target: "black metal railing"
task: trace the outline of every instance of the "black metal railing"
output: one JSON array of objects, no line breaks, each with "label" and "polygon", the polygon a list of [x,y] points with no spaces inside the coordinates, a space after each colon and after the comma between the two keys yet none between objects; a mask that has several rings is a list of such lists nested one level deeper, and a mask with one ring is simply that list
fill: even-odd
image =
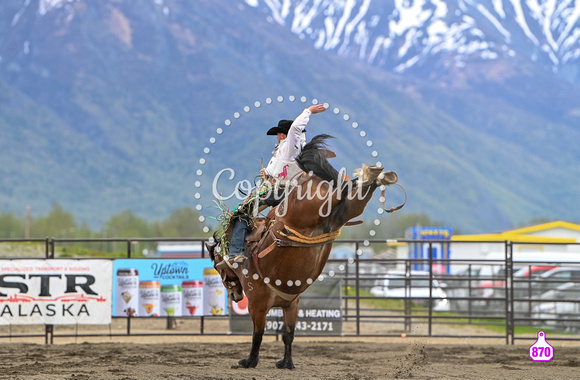
[{"label": "black metal railing", "polygon": [[[565,288],[576,289],[575,284],[580,284],[580,261],[545,261],[514,262],[514,247],[524,243],[507,241],[484,242],[502,245],[505,258],[492,260],[476,259],[434,258],[433,245],[441,241],[389,240],[336,240],[335,245],[347,246],[350,253],[342,258],[333,258],[329,260],[319,280],[327,278],[341,279],[343,285],[342,336],[427,337],[464,338],[469,337],[503,339],[509,344],[521,339],[533,340],[540,328],[550,332],[550,339],[569,340],[580,340],[580,297],[566,297]],[[55,338],[74,337],[122,337],[160,335],[228,335],[227,316],[202,316],[198,317],[176,317],[188,325],[179,331],[157,330],[151,333],[138,326],[142,318],[114,317],[114,323],[104,332],[94,328],[87,331],[79,331],[77,326],[74,332],[60,326],[0,326],[0,338],[44,338],[46,343],[52,343]],[[0,260],[13,259],[59,259],[62,247],[68,247],[66,259],[75,258],[74,247],[83,244],[114,244],[120,258],[144,258],[134,250],[138,244],[150,245],[162,242],[196,242],[201,244],[200,257],[207,257],[203,238],[166,239],[148,238],[122,238],[88,239],[47,238],[43,239],[0,239]],[[402,258],[392,253],[390,257],[364,257],[361,248],[380,250],[394,243],[427,244],[427,258]],[[43,252],[34,257],[24,257],[2,254],[2,244],[38,244],[37,252]],[[577,275],[550,278],[534,275],[532,270],[538,266],[568,268]],[[388,282],[403,277],[404,286],[398,294],[385,292]],[[428,284],[424,293],[418,293],[416,283],[422,279]],[[515,271],[520,267],[527,267],[530,275],[524,276]],[[580,244],[567,244],[580,252]],[[480,244],[483,242],[461,242],[461,244]],[[419,266],[428,270],[421,272],[414,269]],[[103,258],[114,259],[107,253],[103,253]],[[525,245],[553,243],[526,243]]]}]

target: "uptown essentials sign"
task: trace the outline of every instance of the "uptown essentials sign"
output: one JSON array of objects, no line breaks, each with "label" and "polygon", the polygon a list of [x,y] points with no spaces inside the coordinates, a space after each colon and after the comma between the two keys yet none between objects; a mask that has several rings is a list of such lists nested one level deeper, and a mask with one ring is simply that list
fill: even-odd
[{"label": "uptown essentials sign", "polygon": [[[225,315],[227,310],[226,297],[226,291],[218,274],[214,276],[205,276],[205,270],[209,268],[213,269],[213,263],[209,258],[197,259],[116,259],[113,264],[112,299],[114,307],[112,316],[119,317],[145,317],[168,316],[183,317],[207,315]],[[200,309],[191,303],[189,297],[193,291],[187,286],[193,281],[199,281],[199,286],[203,280],[203,287],[195,291],[201,299],[197,301],[204,304]],[[144,283],[157,283],[159,295],[153,297],[144,298],[145,293],[139,286]],[[165,307],[164,300],[173,304]],[[181,299],[182,306],[178,307],[179,302],[177,298]],[[147,309],[159,311],[149,313]],[[131,276],[121,276],[130,272]],[[166,308],[171,311],[162,312]],[[168,290],[167,294],[164,290]]]},{"label": "uptown essentials sign", "polygon": [[0,260],[0,324],[111,324],[112,269],[113,266],[111,260]]}]

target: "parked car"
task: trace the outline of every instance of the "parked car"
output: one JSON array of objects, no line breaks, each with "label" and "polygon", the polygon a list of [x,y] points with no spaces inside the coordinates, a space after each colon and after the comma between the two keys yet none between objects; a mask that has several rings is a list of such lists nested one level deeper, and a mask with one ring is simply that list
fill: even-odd
[{"label": "parked car", "polygon": [[[535,319],[537,324],[543,326],[560,327],[577,330],[580,326],[580,283],[573,283],[571,282],[562,284],[555,289],[550,290],[542,294],[539,298],[542,302],[537,305],[534,301],[531,317]],[[553,319],[566,319],[566,321],[558,321]]]},{"label": "parked car", "polygon": [[539,295],[549,290],[554,289],[566,282],[575,282],[580,283],[580,266],[576,266],[574,267],[557,267],[545,272],[538,277],[529,281],[514,281],[514,298],[528,298]]},{"label": "parked car", "polygon": [[[493,291],[497,288],[505,287],[505,265],[495,263],[483,265],[478,263],[477,265],[472,265],[468,268],[451,275],[444,276],[447,286],[445,290],[449,298],[453,310],[459,311],[468,310],[471,306],[480,309],[488,306],[488,299],[494,296]],[[514,267],[514,271],[520,269],[519,267]]]},{"label": "parked car", "polygon": [[549,270],[538,277],[529,281],[519,282],[514,282],[514,312],[525,312],[527,316],[531,313],[533,305],[540,295],[550,290],[556,289],[559,286],[567,282],[580,283],[580,266],[573,267],[559,267]]},{"label": "parked car", "polygon": [[[503,278],[495,280],[482,281],[477,286],[477,290],[475,294],[482,298],[482,305],[487,305],[487,301],[493,298],[501,298],[505,297],[505,290],[506,286],[505,279],[505,271],[501,273]],[[527,265],[522,267],[513,274],[513,278],[514,284],[519,283],[521,284],[529,282],[533,279],[539,277],[541,274],[558,267],[554,265]]]},{"label": "parked car", "polygon": [[389,298],[408,298],[412,299],[414,303],[421,305],[428,305],[431,290],[431,295],[433,310],[438,311],[449,311],[450,309],[446,293],[442,290],[443,285],[438,282],[434,277],[430,286],[429,280],[429,272],[423,271],[411,271],[408,275],[403,271],[389,271],[382,279],[376,280],[375,284],[370,291],[374,296]]},{"label": "parked car", "polygon": [[447,294],[451,309],[458,311],[467,310],[471,307],[479,307],[482,301],[478,299],[469,300],[470,297],[479,297],[478,290],[479,292],[478,284],[481,282],[480,277],[480,273],[483,267],[477,266],[471,266],[454,274],[438,275],[438,278],[443,278],[446,284],[445,293]]},{"label": "parked car", "polygon": [[[374,262],[359,262],[359,280],[358,284],[360,289],[368,291],[372,288],[377,278],[382,277],[388,272],[389,268],[382,264]],[[344,284],[353,287],[356,285],[356,265],[354,262],[350,263],[346,262],[328,262],[323,270],[322,275],[326,277],[337,278],[345,280]]]}]

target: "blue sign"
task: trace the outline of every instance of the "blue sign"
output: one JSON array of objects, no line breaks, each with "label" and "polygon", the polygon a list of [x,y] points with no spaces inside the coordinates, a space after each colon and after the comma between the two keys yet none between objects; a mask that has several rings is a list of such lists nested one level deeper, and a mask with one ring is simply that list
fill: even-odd
[{"label": "blue sign", "polygon": [[[113,315],[120,316],[132,315],[139,316],[143,316],[135,311],[138,310],[138,295],[139,283],[144,282],[158,282],[161,289],[171,286],[175,286],[175,291],[180,293],[183,282],[190,281],[203,281],[203,273],[206,268],[213,268],[213,264],[209,258],[205,259],[122,259],[114,260],[113,267],[113,292],[112,305],[124,305],[124,307],[114,308]],[[131,309],[136,313],[134,314],[122,312]],[[128,297],[124,301],[117,297]],[[120,289],[119,286],[127,287],[127,289]]]},{"label": "blue sign", "polygon": [[429,259],[432,259],[432,269],[434,273],[449,273],[449,263],[444,261],[439,261],[436,259],[449,259],[451,254],[449,242],[452,236],[452,229],[445,227],[412,227],[407,229],[405,233],[406,239],[426,242],[413,242],[409,243],[409,259],[415,259],[413,266],[413,270],[429,270]]},{"label": "blue sign", "polygon": [[452,229],[445,227],[411,227],[406,230],[406,238],[410,240],[450,240],[452,235]]}]

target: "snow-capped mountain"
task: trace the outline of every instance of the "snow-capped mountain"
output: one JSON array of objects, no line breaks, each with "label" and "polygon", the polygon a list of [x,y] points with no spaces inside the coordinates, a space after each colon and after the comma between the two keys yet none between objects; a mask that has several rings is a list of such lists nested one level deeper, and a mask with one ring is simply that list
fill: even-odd
[{"label": "snow-capped mountain", "polygon": [[472,60],[493,60],[516,57],[528,60],[556,73],[572,82],[580,83],[580,2],[571,0],[340,0],[305,1],[301,0],[245,0],[246,5],[264,8],[269,20],[286,27],[301,38],[309,40],[316,48],[326,50],[400,73],[421,73],[429,75],[442,68],[462,67]]}]

